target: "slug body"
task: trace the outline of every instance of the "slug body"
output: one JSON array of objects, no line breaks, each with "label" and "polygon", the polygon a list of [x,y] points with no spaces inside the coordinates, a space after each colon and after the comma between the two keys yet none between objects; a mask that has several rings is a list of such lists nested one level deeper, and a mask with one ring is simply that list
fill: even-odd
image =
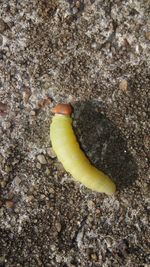
[{"label": "slug body", "polygon": [[52,144],[52,146],[59,160],[63,165],[66,171],[67,171],[78,181],[84,185],[88,188],[95,191],[105,193],[109,195],[113,194],[116,190],[116,186],[110,178],[101,171],[94,167],[87,158],[81,149],[78,143],[72,127],[72,119],[69,115],[59,114],[55,114],[52,121],[50,128],[50,137]]}]

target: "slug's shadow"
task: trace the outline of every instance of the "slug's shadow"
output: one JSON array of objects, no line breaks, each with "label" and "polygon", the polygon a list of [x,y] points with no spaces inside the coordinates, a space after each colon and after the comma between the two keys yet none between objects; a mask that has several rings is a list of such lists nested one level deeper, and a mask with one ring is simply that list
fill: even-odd
[{"label": "slug's shadow", "polygon": [[104,171],[108,175],[116,182],[117,188],[119,191],[126,187],[131,186],[137,178],[137,167],[136,163],[127,146],[127,143],[121,132],[105,115],[101,113],[100,108],[100,103],[97,101],[93,102],[89,101],[83,102],[77,102],[73,105],[74,111],[74,126],[77,137],[80,142],[81,147],[84,151],[92,163],[98,168]]}]

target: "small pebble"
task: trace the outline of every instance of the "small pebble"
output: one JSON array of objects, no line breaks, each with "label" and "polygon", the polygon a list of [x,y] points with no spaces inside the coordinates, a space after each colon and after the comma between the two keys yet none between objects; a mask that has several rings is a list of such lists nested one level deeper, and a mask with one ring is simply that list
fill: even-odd
[{"label": "small pebble", "polygon": [[49,168],[46,168],[45,174],[47,175],[51,175],[49,174],[51,173]]},{"label": "small pebble", "polygon": [[32,186],[31,186],[28,191],[28,195],[30,195],[31,193],[31,195],[36,191],[36,187]]},{"label": "small pebble", "polygon": [[0,31],[1,35],[8,27],[7,24],[3,21],[4,20],[0,18]]},{"label": "small pebble", "polygon": [[53,188],[50,188],[48,189],[49,193],[54,194],[55,192]]},{"label": "small pebble", "polygon": [[65,170],[63,166],[60,162],[56,162],[54,165],[57,170],[61,172],[64,172]]},{"label": "small pebble", "polygon": [[73,15],[76,15],[78,12],[78,8],[76,7],[74,7],[72,11]]},{"label": "small pebble", "polygon": [[95,213],[96,211],[96,214],[100,214],[101,213],[100,209],[96,209]]},{"label": "small pebble", "polygon": [[89,200],[87,204],[88,208],[90,209],[94,209],[95,207],[95,205],[93,201],[91,200]]},{"label": "small pebble", "polygon": [[36,165],[37,168],[40,169],[41,169],[41,164],[38,162]]},{"label": "small pebble", "polygon": [[150,136],[146,135],[144,136],[144,140],[143,140],[145,148],[149,149],[150,145]]},{"label": "small pebble", "polygon": [[93,216],[91,215],[89,215],[87,219],[89,223],[93,222]]},{"label": "small pebble", "polygon": [[15,177],[14,181],[16,186],[19,186],[20,182],[21,184],[21,179],[19,177]]},{"label": "small pebble", "polygon": [[5,188],[7,184],[8,183],[4,180],[3,179],[0,183],[1,188]]},{"label": "small pebble", "polygon": [[4,103],[0,102],[0,111],[2,112],[6,112],[7,110],[7,105]]},{"label": "small pebble", "polygon": [[30,114],[31,116],[35,116],[36,114],[35,110],[31,110]]},{"label": "small pebble", "polygon": [[46,207],[52,211],[55,209],[53,208],[51,202],[46,202]]},{"label": "small pebble", "polygon": [[108,248],[109,248],[113,246],[113,239],[110,237],[106,237],[105,239],[105,243],[106,243]]},{"label": "small pebble", "polygon": [[50,248],[53,252],[54,251],[56,250],[56,246],[55,245],[51,245]]},{"label": "small pebble", "polygon": [[145,33],[145,38],[148,40],[150,40],[150,31]]},{"label": "small pebble", "polygon": [[10,128],[11,127],[11,123],[7,121],[4,121],[2,124],[3,129],[5,130]]},{"label": "small pebble", "polygon": [[12,171],[12,166],[8,165],[5,165],[5,172],[8,173]]},{"label": "small pebble", "polygon": [[123,81],[122,79],[119,85],[119,89],[125,92],[128,90],[128,84],[127,80],[123,79]]},{"label": "small pebble", "polygon": [[124,47],[125,45],[126,49],[129,49],[131,47],[129,41],[128,43],[128,39],[126,37],[124,40]]},{"label": "small pebble", "polygon": [[9,199],[13,199],[14,197],[14,191],[12,190],[10,190],[7,195],[8,200]]},{"label": "small pebble", "polygon": [[8,208],[13,208],[14,204],[15,203],[11,200],[7,200],[5,203],[5,206]]},{"label": "small pebble", "polygon": [[91,44],[91,48],[96,49],[97,48],[97,44],[98,43],[94,42]]},{"label": "small pebble", "polygon": [[43,194],[41,194],[40,197],[41,200],[45,199],[45,195]]},{"label": "small pebble", "polygon": [[96,261],[98,260],[98,258],[96,254],[97,253],[92,253],[90,256],[91,260]]},{"label": "small pebble", "polygon": [[78,9],[81,7],[81,2],[77,0],[75,4]]},{"label": "small pebble", "polygon": [[59,255],[56,255],[56,262],[61,263],[62,259],[63,258]]},{"label": "small pebble", "polygon": [[43,165],[47,163],[45,158],[44,155],[41,154],[37,156],[37,160],[42,164],[43,164]]},{"label": "small pebble", "polygon": [[52,159],[56,158],[56,155],[52,147],[48,148],[47,149],[47,153]]},{"label": "small pebble", "polygon": [[31,90],[28,88],[26,88],[23,93],[23,99],[25,104],[27,104],[31,95]]},{"label": "small pebble", "polygon": [[61,224],[58,222],[56,222],[55,225],[57,232],[60,232],[62,227],[61,228]]},{"label": "small pebble", "polygon": [[35,198],[34,197],[33,195],[29,195],[28,197],[27,195],[26,201],[29,202],[33,202],[31,201]]}]

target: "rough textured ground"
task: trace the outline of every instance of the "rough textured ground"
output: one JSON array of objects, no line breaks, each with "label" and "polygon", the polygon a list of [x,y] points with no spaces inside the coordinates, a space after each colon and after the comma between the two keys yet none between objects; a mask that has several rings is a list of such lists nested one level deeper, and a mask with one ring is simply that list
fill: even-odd
[{"label": "rough textured ground", "polygon": [[[30,1],[0,0],[0,146],[1,204],[0,261],[0,267],[29,267],[42,266],[51,267],[55,266],[68,267],[124,267],[150,267],[149,250],[148,209],[148,181],[150,172],[148,163],[149,151],[149,140],[148,101],[150,89],[150,4],[149,0],[108,1],[102,0],[69,1],[57,0],[36,0]],[[74,127],[82,147],[95,165],[103,170],[115,180],[118,188],[117,193],[112,197],[92,192],[74,181],[64,170],[51,149],[49,138],[49,127],[52,116],[50,110],[53,105],[59,102],[71,102],[74,107]]]}]

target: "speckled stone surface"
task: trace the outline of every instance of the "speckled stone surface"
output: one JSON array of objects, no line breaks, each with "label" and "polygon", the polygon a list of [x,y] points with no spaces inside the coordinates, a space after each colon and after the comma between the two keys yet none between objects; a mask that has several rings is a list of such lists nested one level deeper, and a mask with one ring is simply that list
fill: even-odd
[{"label": "speckled stone surface", "polygon": [[[150,267],[148,218],[149,204],[149,180],[150,172],[149,165],[150,133],[149,120],[150,68],[150,1],[144,0],[113,1],[95,0],[39,0],[28,1],[0,0],[0,176],[1,180],[0,213],[0,267],[34,267],[38,266],[53,267]],[[72,179],[65,171],[52,150],[49,138],[49,127],[52,117],[50,110],[57,102],[71,102],[74,108],[74,128],[82,148],[94,164],[113,178],[117,185],[116,195],[109,197],[103,194],[92,192]]]}]

